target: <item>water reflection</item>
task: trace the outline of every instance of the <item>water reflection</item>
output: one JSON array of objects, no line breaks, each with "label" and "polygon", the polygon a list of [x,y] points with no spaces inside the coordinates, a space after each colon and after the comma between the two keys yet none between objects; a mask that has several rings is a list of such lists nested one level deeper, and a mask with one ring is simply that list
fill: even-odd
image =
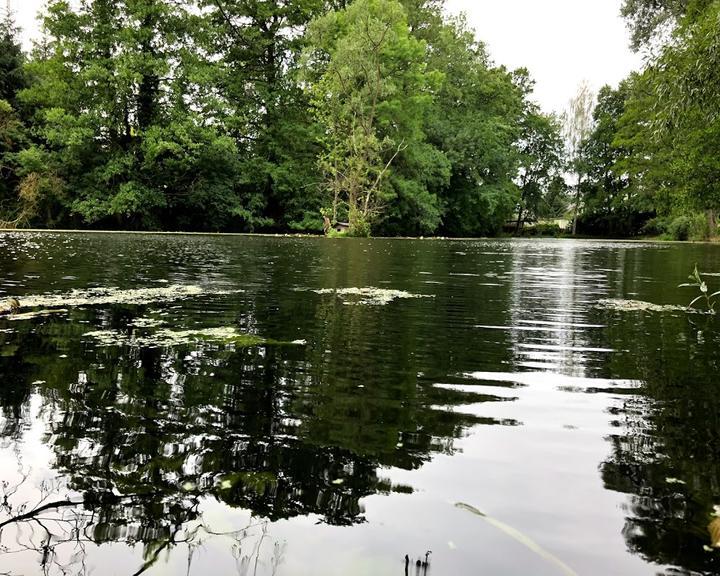
[{"label": "water reflection", "polygon": [[[643,396],[632,397],[613,415],[619,432],[611,436],[613,454],[601,467],[603,481],[608,488],[627,494],[626,523],[623,532],[632,551],[654,562],[683,568],[697,574],[717,574],[720,570],[718,554],[711,548],[708,527],[720,498],[720,485],[718,416],[720,412],[718,386],[720,337],[717,319],[709,317],[700,320],[678,317],[636,314],[632,323],[616,336],[634,352],[625,358],[644,381]],[[648,333],[656,335],[651,343],[644,335]]]},{"label": "water reflection", "polygon": [[[460,474],[476,477],[478,485],[500,470],[491,459],[477,461],[470,455],[493,439],[520,452],[523,444],[576,449],[587,438],[599,441],[582,454],[593,465],[578,478],[589,491],[599,463],[604,487],[627,496],[615,529],[654,574],[653,564],[708,573],[718,570],[715,554],[704,551],[707,524],[718,495],[715,380],[718,372],[718,331],[715,322],[694,326],[683,313],[629,315],[596,307],[598,299],[634,295],[656,302],[673,302],[672,277],[684,278],[687,254],[636,245],[526,242],[350,242],[182,237],[7,235],[0,237],[1,291],[16,294],[63,293],[76,287],[200,285],[203,293],[173,301],[70,305],[65,312],[19,321],[0,319],[0,436],[2,568],[10,573],[89,573],[109,560],[116,574],[163,573],[164,562],[189,573],[296,574],[308,572],[301,548],[336,559],[314,565],[314,573],[402,574],[404,554],[431,549],[431,542],[412,539],[399,526],[421,523],[447,550],[433,549],[437,573],[467,573],[482,561],[498,563],[505,573],[554,573],[531,555],[511,561],[488,545],[482,553],[459,552],[454,526],[463,521],[450,498],[489,499],[481,489],[464,494]],[[565,542],[548,540],[548,514],[565,496],[559,487],[546,508],[525,518],[523,529],[583,573],[603,573],[570,537],[574,528],[557,527]],[[199,339],[137,346],[158,324],[187,332],[227,326],[256,340]],[[390,288],[428,297],[396,300],[382,305],[354,304],[313,290],[332,288]],[[311,535],[341,542],[349,534],[363,534],[363,551],[325,550]],[[507,476],[533,479],[538,471],[509,451]],[[508,489],[494,497],[498,510],[523,497]],[[107,329],[124,337],[111,343],[86,335]],[[440,461],[447,468],[432,485],[423,476]],[[719,263],[716,251],[698,252],[708,266]],[[581,521],[572,509],[563,511],[568,524]],[[210,559],[208,550],[222,551],[226,560]],[[563,466],[554,462],[547,471],[558,475]],[[399,505],[405,515],[380,511]],[[389,534],[386,543],[371,534]]]}]

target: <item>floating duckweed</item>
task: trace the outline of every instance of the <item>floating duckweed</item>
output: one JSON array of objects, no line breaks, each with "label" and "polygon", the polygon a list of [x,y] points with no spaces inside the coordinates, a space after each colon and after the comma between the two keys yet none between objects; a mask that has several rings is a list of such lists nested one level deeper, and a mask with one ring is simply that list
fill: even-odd
[{"label": "floating duckweed", "polygon": [[[36,307],[51,308],[74,306],[113,304],[143,304],[174,301],[205,294],[208,290],[196,285],[173,285],[159,288],[144,288],[123,290],[116,287],[93,288],[73,290],[69,292],[24,297],[20,301],[21,308],[32,308]],[[237,292],[220,291],[213,289],[212,294],[228,294]]]},{"label": "floating duckweed", "polygon": [[597,306],[611,310],[622,311],[644,311],[653,312],[676,311],[685,311],[689,310],[685,306],[675,305],[660,305],[638,300],[612,299],[603,299],[598,301]]},{"label": "floating duckweed", "polygon": [[414,294],[404,291],[371,287],[359,288],[325,289],[314,290],[314,292],[322,295],[333,294],[337,296],[347,305],[368,305],[379,306],[388,304],[396,299],[404,299],[431,298],[433,295]]},{"label": "floating duckweed", "polygon": [[139,328],[151,328],[163,325],[166,323],[164,320],[147,317],[140,317],[136,318],[129,323],[132,326]]},{"label": "floating duckweed", "polygon": [[232,327],[217,327],[194,330],[187,330],[177,331],[166,329],[159,330],[153,333],[144,335],[127,333],[116,330],[102,330],[87,332],[83,336],[95,339],[99,344],[104,346],[127,345],[140,347],[175,346],[190,344],[203,340],[229,343],[244,347],[257,346],[268,342],[259,336],[241,333]]},{"label": "floating duckweed", "polygon": [[101,346],[119,346],[124,345],[136,347],[172,347],[196,343],[200,341],[208,341],[234,345],[238,347],[250,347],[264,345],[283,345],[302,346],[306,345],[306,341],[300,340],[289,342],[270,340],[251,334],[243,333],[232,327],[215,327],[192,330],[177,330],[163,329],[147,333],[127,332],[116,330],[100,330],[87,332],[82,336],[94,339]]},{"label": "floating duckweed", "polygon": [[49,316],[55,314],[59,314],[66,313],[69,311],[63,308],[57,309],[48,309],[11,315],[4,318],[13,321],[20,321]]},{"label": "floating duckweed", "polygon": [[666,479],[666,483],[669,484],[674,485],[672,484],[681,485],[685,485],[686,483],[685,481],[675,478],[669,477],[667,478]]}]

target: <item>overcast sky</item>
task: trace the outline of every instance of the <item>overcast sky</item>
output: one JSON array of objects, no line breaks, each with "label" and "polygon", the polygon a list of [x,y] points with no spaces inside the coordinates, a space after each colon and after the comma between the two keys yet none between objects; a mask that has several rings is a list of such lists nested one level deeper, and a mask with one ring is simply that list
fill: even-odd
[{"label": "overcast sky", "polygon": [[[582,80],[587,79],[596,90],[606,83],[615,85],[632,70],[639,67],[640,59],[629,50],[627,31],[619,13],[622,0],[445,0],[450,13],[466,12],[471,26],[488,46],[495,62],[511,68],[527,67],[536,81],[536,99],[547,112],[562,111]],[[24,39],[36,31],[35,16],[45,0],[10,0],[19,24],[25,31]]]},{"label": "overcast sky", "polygon": [[463,11],[467,14],[470,26],[475,29],[480,40],[486,43],[495,62],[511,68],[526,67],[536,81],[535,98],[547,112],[563,110],[583,79],[588,80],[595,90],[606,84],[615,85],[631,71],[640,67],[641,59],[628,49],[629,37],[623,20],[619,14],[622,0],[446,0],[450,12],[457,13]]}]

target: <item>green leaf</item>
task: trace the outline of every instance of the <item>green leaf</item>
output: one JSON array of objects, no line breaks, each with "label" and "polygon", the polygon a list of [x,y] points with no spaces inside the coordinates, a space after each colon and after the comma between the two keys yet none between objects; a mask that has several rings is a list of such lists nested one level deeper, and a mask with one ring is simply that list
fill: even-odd
[{"label": "green leaf", "polygon": [[693,300],[689,305],[688,303],[688,308],[692,308],[695,303],[703,299],[705,297],[703,296],[699,296]]}]

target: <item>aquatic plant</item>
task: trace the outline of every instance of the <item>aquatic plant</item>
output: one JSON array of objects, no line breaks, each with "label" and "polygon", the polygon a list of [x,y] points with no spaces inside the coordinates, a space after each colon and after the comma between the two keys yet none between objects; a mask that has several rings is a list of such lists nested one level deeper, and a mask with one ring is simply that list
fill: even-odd
[{"label": "aquatic plant", "polygon": [[691,287],[696,288],[700,291],[700,295],[690,302],[687,307],[689,309],[693,308],[696,303],[704,300],[708,312],[712,314],[716,314],[715,306],[720,295],[720,290],[711,294],[709,292],[709,288],[698,269],[697,263],[696,263],[693,273],[688,277],[691,282],[680,284],[679,287]]},{"label": "aquatic plant", "polygon": [[337,296],[347,305],[361,305],[380,306],[388,304],[397,299],[433,298],[433,295],[419,294],[413,294],[405,291],[372,287],[358,288],[325,289],[313,290],[317,294],[325,295],[332,294]]},{"label": "aquatic plant", "polygon": [[614,311],[627,312],[655,312],[678,311],[686,311],[687,307],[676,305],[661,305],[639,300],[623,299],[601,299],[596,303],[596,307]]},{"label": "aquatic plant", "polygon": [[140,348],[145,347],[171,347],[191,344],[203,341],[211,341],[243,347],[250,347],[264,345],[296,345],[301,346],[307,343],[303,340],[297,340],[290,342],[281,342],[269,340],[256,335],[243,333],[232,327],[223,327],[216,327],[192,330],[179,330],[161,329],[144,334],[132,333],[116,330],[98,330],[85,333],[84,337],[94,338],[99,346],[132,346]]}]

